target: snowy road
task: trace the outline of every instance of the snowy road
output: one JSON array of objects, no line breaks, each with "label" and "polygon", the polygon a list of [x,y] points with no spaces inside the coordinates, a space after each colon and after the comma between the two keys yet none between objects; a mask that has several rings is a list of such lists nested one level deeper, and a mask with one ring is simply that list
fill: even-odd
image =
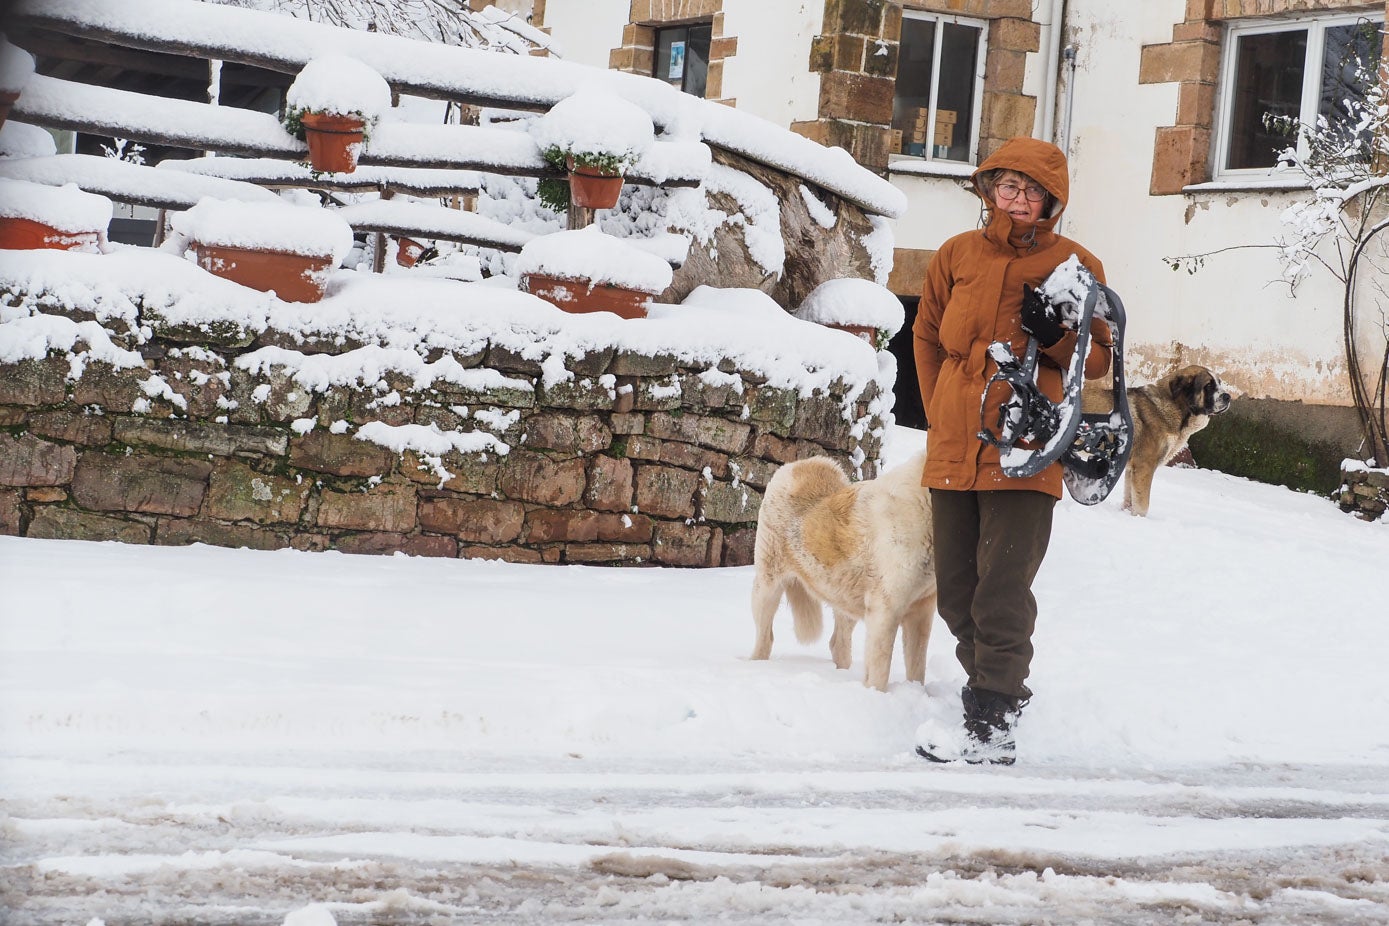
[{"label": "snowy road", "polygon": [[[1082,772],[924,768],[907,757],[875,767],[827,770],[636,770],[584,760],[529,771],[457,769],[455,759],[342,756],[324,767],[320,754],[308,768],[245,755],[229,765],[171,762],[88,765],[49,759],[8,764],[6,889],[11,923],[83,923],[97,909],[107,923],[277,924],[308,897],[324,902],[339,924],[608,922],[647,918],[665,922],[800,923],[1213,923],[1268,924],[1389,923],[1389,780],[1347,768],[1245,768],[1118,780]],[[102,785],[102,780],[141,781],[139,793]]]},{"label": "snowy road", "polygon": [[961,674],[943,627],[930,645],[925,688],[905,681],[899,653],[886,694],[862,687],[862,664],[835,671],[824,644],[797,645],[781,615],[771,661],[750,662],[749,570],[614,569],[0,539],[0,921],[7,925],[241,924],[708,923],[1214,924],[1280,926],[1389,924],[1389,688],[1383,682],[1389,620],[1356,576],[1381,576],[1389,554],[1389,525],[1356,522],[1320,499],[1204,471],[1162,471],[1151,518],[1064,504],[1037,590],[1041,611],[1031,703],[1018,730],[1020,763],[1011,768],[934,767],[911,754],[919,725],[959,725]]}]

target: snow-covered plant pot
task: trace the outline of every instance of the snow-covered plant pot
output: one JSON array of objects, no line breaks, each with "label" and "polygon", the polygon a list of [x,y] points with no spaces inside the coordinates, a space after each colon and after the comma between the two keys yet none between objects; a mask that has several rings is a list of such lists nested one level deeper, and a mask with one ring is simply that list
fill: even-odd
[{"label": "snow-covered plant pot", "polygon": [[324,209],[279,203],[248,203],[205,198],[190,210],[172,215],[173,245],[176,249],[192,248],[200,268],[253,289],[275,293],[282,301],[315,302],[323,297],[329,273],[340,264],[352,247],[352,228],[338,216]]},{"label": "snow-covered plant pot", "polygon": [[390,106],[391,96],[389,85],[375,70],[354,58],[340,55],[328,55],[311,60],[300,72],[287,92],[284,125],[289,132],[308,143],[310,165],[315,171],[333,173],[352,173],[370,130]]},{"label": "snow-covered plant pot", "polygon": [[411,238],[404,236],[394,236],[396,247],[396,262],[400,267],[411,268],[418,262],[427,249],[425,245]]},{"label": "snow-covered plant pot", "polygon": [[649,115],[639,107],[609,92],[592,87],[585,87],[557,103],[531,126],[532,136],[548,163],[568,170],[571,195],[575,204],[589,208],[613,208],[620,197],[625,172],[648,152],[654,142],[654,130]]},{"label": "snow-covered plant pot", "polygon": [[8,42],[0,34],[0,126],[3,126],[14,104],[18,100],[20,93],[35,69],[35,62],[32,55]]},{"label": "snow-covered plant pot", "polygon": [[99,252],[113,213],[111,201],[105,197],[85,192],[72,183],[59,187],[18,180],[0,179],[0,249],[22,250],[37,249],[57,249]]},{"label": "snow-covered plant pot", "polygon": [[846,331],[864,340],[876,349],[883,351],[904,322],[904,309],[898,297],[882,286],[869,280],[850,278],[842,278],[821,283],[811,292],[794,313],[797,318]]},{"label": "snow-covered plant pot", "polygon": [[516,272],[521,276],[523,289],[570,313],[612,312],[624,318],[642,318],[652,297],[671,286],[672,269],[664,259],[602,232],[594,225],[581,230],[554,233],[536,238],[524,246],[517,261]]}]

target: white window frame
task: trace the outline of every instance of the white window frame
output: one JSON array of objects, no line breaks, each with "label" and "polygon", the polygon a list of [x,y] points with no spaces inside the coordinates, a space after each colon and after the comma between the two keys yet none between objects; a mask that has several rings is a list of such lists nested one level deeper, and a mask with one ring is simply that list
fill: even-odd
[{"label": "white window frame", "polygon": [[[933,13],[903,8],[902,15],[904,19],[937,22],[934,32],[933,65],[929,91],[929,110],[933,117],[930,121],[923,155],[898,154],[894,159],[901,158],[917,161],[932,161],[943,164],[977,164],[983,95],[985,87],[986,59],[989,21],[945,13]],[[954,24],[977,28],[979,33],[974,80],[973,107],[969,117],[968,159],[963,162],[934,156],[935,114],[938,108],[939,73],[944,32],[943,24]],[[894,84],[894,101],[896,96],[896,89]]]},{"label": "white window frame", "polygon": [[[1233,87],[1236,65],[1238,40],[1242,37],[1292,31],[1307,31],[1307,39],[1299,121],[1303,125],[1315,125],[1320,101],[1321,62],[1324,56],[1326,29],[1355,24],[1366,20],[1377,21],[1365,11],[1358,14],[1330,14],[1278,20],[1265,19],[1236,22],[1228,25],[1223,46],[1217,110],[1213,143],[1213,179],[1218,180],[1247,180],[1270,177],[1276,168],[1226,169],[1230,146]],[[1307,142],[1299,133],[1296,144],[1299,155],[1307,154]]]}]

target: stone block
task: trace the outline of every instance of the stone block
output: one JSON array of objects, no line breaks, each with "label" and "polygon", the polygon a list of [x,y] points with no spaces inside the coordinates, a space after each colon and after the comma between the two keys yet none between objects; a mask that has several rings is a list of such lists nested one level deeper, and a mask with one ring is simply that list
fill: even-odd
[{"label": "stone block", "polygon": [[886,10],[891,4],[885,0],[825,0],[823,28],[826,33],[847,33],[875,36],[879,35]]},{"label": "stone block", "polygon": [[152,527],[145,523],[70,509],[43,505],[36,510],[27,531],[29,537],[48,539],[70,539],[100,541],[114,541],[132,544],[147,544],[151,542]]},{"label": "stone block", "polygon": [[388,555],[399,553],[414,556],[452,558],[458,555],[458,543],[454,538],[437,535],[374,532],[345,535],[336,539],[333,548],[351,554]]},{"label": "stone block", "polygon": [[569,415],[553,412],[539,412],[526,419],[524,429],[526,447],[559,451],[574,454],[591,454],[608,448],[612,444],[613,433],[598,417],[591,415]]},{"label": "stone block", "polygon": [[292,467],[345,477],[366,477],[389,474],[396,460],[396,454],[388,449],[347,435],[316,430],[289,440],[289,462]]},{"label": "stone block", "polygon": [[647,544],[621,543],[589,543],[587,544],[566,544],[563,553],[563,562],[576,564],[631,563],[645,562],[651,559],[651,546]]},{"label": "stone block", "polygon": [[120,417],[113,419],[114,440],[127,445],[222,456],[244,455],[281,457],[285,454],[289,444],[288,431],[266,427],[227,425],[182,419],[151,419],[139,417]]},{"label": "stone block", "polygon": [[1029,18],[1016,18],[1012,17],[996,19],[990,23],[988,40],[990,47],[996,47],[1012,51],[1035,52],[1039,51],[1040,45],[1041,25],[1031,20],[1029,10]]},{"label": "stone block", "polygon": [[892,121],[895,86],[895,79],[836,71],[824,73],[821,79],[818,112],[822,118],[843,119],[886,126]]},{"label": "stone block", "polygon": [[654,524],[653,520],[645,515],[635,514],[599,513],[597,517],[596,525],[597,531],[597,540],[607,542],[648,544],[652,537]]},{"label": "stone block", "polygon": [[419,505],[419,525],[424,531],[451,535],[466,543],[485,544],[503,544],[513,542],[520,534],[524,525],[525,509],[518,502],[483,499],[469,499],[453,497],[421,498]]},{"label": "stone block", "polygon": [[589,542],[598,539],[598,513],[585,510],[558,510],[541,508],[532,510],[526,514],[526,529],[523,543],[532,544],[562,541]]},{"label": "stone block", "polygon": [[705,521],[726,524],[741,524],[756,522],[762,499],[761,493],[746,484],[735,486],[727,482],[715,481],[704,488],[699,511]]},{"label": "stone block", "polygon": [[514,409],[527,409],[536,406],[536,392],[530,381],[512,376],[507,376],[487,388],[467,389],[452,383],[438,383],[438,392],[440,400],[446,403],[470,406],[484,406]]},{"label": "stone block", "polygon": [[656,523],[651,548],[652,559],[659,563],[675,566],[702,567],[718,565],[722,556],[721,531],[706,525],[687,525],[682,522],[661,521]]},{"label": "stone block", "polygon": [[484,365],[505,373],[517,373],[533,377],[541,375],[543,357],[538,345],[525,354],[514,351],[509,348],[494,344],[488,348]]},{"label": "stone block", "polygon": [[669,411],[679,409],[685,402],[680,377],[673,375],[657,378],[643,378],[636,381],[635,392],[632,397],[630,407],[641,411],[662,410]]},{"label": "stone block", "polygon": [[199,543],[222,547],[261,550],[273,550],[288,546],[287,540],[273,531],[252,525],[240,524],[227,524],[212,520],[173,518],[160,518],[157,522],[153,543],[160,545],[175,546]]},{"label": "stone block", "polygon": [[898,69],[900,54],[900,46],[896,40],[883,39],[869,40],[866,47],[863,71],[869,75],[887,77],[895,80]]},{"label": "stone block", "polygon": [[611,390],[597,379],[574,379],[541,388],[539,399],[541,404],[557,408],[581,410],[610,410],[613,406],[617,397]]},{"label": "stone block", "polygon": [[112,419],[101,415],[87,414],[80,411],[65,408],[48,411],[37,412],[29,417],[28,428],[33,434],[84,446],[103,446],[111,442],[113,434]]},{"label": "stone block", "polygon": [[1180,194],[1186,185],[1209,180],[1209,154],[1210,130],[1191,126],[1158,127],[1155,132],[1154,160],[1150,183],[1150,195],[1167,195]]},{"label": "stone block", "polygon": [[779,434],[786,436],[795,420],[798,397],[795,391],[772,386],[762,385],[748,390],[744,400],[749,412],[749,419]]},{"label": "stone block", "polygon": [[116,369],[103,362],[96,361],[91,363],[73,383],[72,390],[74,403],[81,406],[93,405],[109,411],[123,412],[131,410],[139,400],[146,399],[142,386],[150,377],[150,372],[143,367]]},{"label": "stone block", "polygon": [[799,399],[797,416],[790,431],[791,436],[827,446],[841,447],[849,443],[851,423],[846,419],[843,403],[828,395],[816,395],[809,398]]},{"label": "stone block", "polygon": [[17,437],[0,432],[0,486],[51,486],[66,485],[72,481],[77,461],[77,454],[73,447],[53,443],[28,434]]},{"label": "stone block", "polygon": [[1157,45],[1147,45],[1142,47],[1140,58],[1139,83],[1146,84],[1187,80],[1203,81],[1213,83],[1218,79],[1220,64],[1220,45],[1205,41],[1191,41]]},{"label": "stone block", "polygon": [[588,348],[587,353],[581,355],[565,357],[565,368],[580,378],[599,376],[609,372],[609,368],[616,351],[614,347],[595,347]]},{"label": "stone block", "polygon": [[704,446],[713,448],[729,454],[742,453],[748,446],[752,432],[751,425],[711,416],[700,416],[695,419],[696,442]]},{"label": "stone block", "polygon": [[825,454],[824,448],[810,441],[789,439],[784,439],[768,433],[761,433],[754,439],[753,455],[781,463],[791,462],[804,457]]},{"label": "stone block", "polygon": [[38,486],[25,488],[23,493],[25,501],[43,504],[56,503],[67,501],[70,496],[65,488],[54,486]]},{"label": "stone block", "polygon": [[626,442],[625,455],[629,460],[660,461],[662,441],[646,435],[631,435]]},{"label": "stone block", "polygon": [[413,482],[459,493],[486,496],[496,491],[500,464],[496,456],[473,453],[464,455],[447,454],[439,461],[449,475],[441,484],[441,477],[433,465],[412,451],[406,451],[401,457],[400,472]]},{"label": "stone block", "polygon": [[136,454],[120,455],[89,452],[80,457],[72,482],[72,496],[80,507],[100,511],[121,511],[191,517],[200,511],[213,465],[207,461]]},{"label": "stone block", "polygon": [[729,472],[736,482],[746,483],[760,489],[765,488],[779,466],[777,463],[749,455],[729,459]]},{"label": "stone block", "polygon": [[315,522],[322,528],[401,533],[411,532],[416,528],[417,490],[413,485],[388,482],[382,482],[363,491],[340,492],[331,490],[322,492]]},{"label": "stone block", "polygon": [[639,512],[657,517],[684,519],[694,517],[694,498],[701,481],[697,473],[666,466],[643,465],[636,468],[636,505]]},{"label": "stone block", "polygon": [[18,489],[6,488],[0,488],[0,535],[16,536],[22,533],[22,519],[21,494]]},{"label": "stone block", "polygon": [[1209,129],[1212,125],[1215,107],[1216,88],[1214,84],[1184,80],[1179,86],[1179,93],[1176,124],[1194,126]]},{"label": "stone block", "polygon": [[210,477],[205,509],[207,517],[230,521],[253,521],[260,524],[293,524],[299,520],[313,485],[311,480],[290,478],[261,473],[242,463],[224,460],[216,463]]},{"label": "stone block", "polygon": [[555,460],[542,454],[514,450],[500,461],[501,466],[498,478],[498,490],[509,499],[556,507],[571,505],[580,499],[585,487],[585,461],[581,458]]},{"label": "stone block", "polygon": [[755,541],[755,528],[748,528],[726,529],[724,535],[721,566],[734,567],[752,565],[754,561]]},{"label": "stone block", "polygon": [[728,456],[720,452],[675,441],[665,441],[661,447],[660,462],[670,465],[702,472],[708,470],[713,476],[722,477],[728,473]]},{"label": "stone block", "polygon": [[66,378],[69,366],[66,360],[57,356],[50,356],[41,360],[29,359],[3,365],[3,371],[0,375],[0,405],[15,405],[28,407],[60,404],[65,400],[67,393]]},{"label": "stone block", "polygon": [[598,511],[627,511],[632,505],[634,486],[633,466],[630,460],[602,455],[597,455],[588,460],[587,483],[582,499],[586,506]]},{"label": "stone block", "polygon": [[189,417],[209,419],[222,414],[219,402],[229,391],[230,376],[220,357],[207,358],[177,349],[159,361],[157,371],[165,380],[173,391],[184,399]]},{"label": "stone block", "polygon": [[639,413],[615,413],[609,417],[609,425],[614,435],[638,435],[644,432],[646,421],[646,416]]},{"label": "stone block", "polygon": [[141,322],[150,327],[157,339],[170,342],[230,348],[247,348],[256,338],[258,331],[229,320],[192,323],[170,321],[162,313],[159,307],[147,302],[141,308]]},{"label": "stone block", "polygon": [[461,558],[528,564],[540,564],[544,561],[541,552],[522,547],[465,545],[460,547],[457,556]]},{"label": "stone block", "polygon": [[647,424],[646,435],[663,440],[675,440],[694,444],[698,439],[700,415],[692,414],[673,415],[662,411],[650,415]]}]

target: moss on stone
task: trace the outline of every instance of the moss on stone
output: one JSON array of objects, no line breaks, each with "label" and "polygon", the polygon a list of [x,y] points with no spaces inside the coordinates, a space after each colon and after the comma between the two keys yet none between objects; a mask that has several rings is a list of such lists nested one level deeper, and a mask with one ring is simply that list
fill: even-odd
[{"label": "moss on stone", "polygon": [[1263,420],[1227,414],[1213,418],[1206,428],[1192,437],[1189,443],[1194,457],[1199,465],[1257,481],[1331,497],[1337,492],[1341,481],[1340,463],[1344,455],[1336,446],[1328,442],[1309,440],[1295,432]]}]

